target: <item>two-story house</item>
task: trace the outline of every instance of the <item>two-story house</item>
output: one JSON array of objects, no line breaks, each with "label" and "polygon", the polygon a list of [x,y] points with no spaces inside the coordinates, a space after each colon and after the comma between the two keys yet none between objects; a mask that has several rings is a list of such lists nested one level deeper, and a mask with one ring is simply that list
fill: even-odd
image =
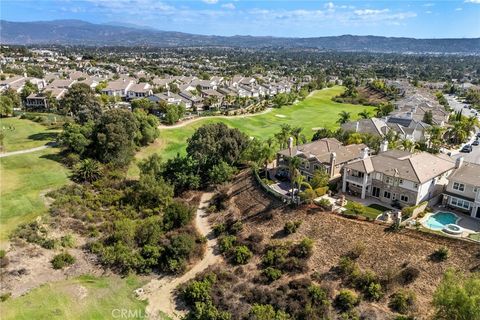
[{"label": "two-story house", "polygon": [[310,181],[316,170],[322,169],[329,173],[331,181],[340,178],[342,169],[345,164],[353,160],[361,158],[364,152],[368,152],[368,148],[363,144],[353,144],[345,146],[340,142],[333,138],[325,138],[316,141],[282,150],[277,153],[277,159],[276,164],[278,169],[283,167],[288,169],[289,158],[293,157],[297,157],[302,160],[299,169],[301,174],[305,177],[307,181]]},{"label": "two-story house", "polygon": [[153,94],[153,92],[149,83],[139,83],[137,84],[133,84],[127,88],[127,99],[135,99],[144,98],[149,96]]},{"label": "two-story house", "polygon": [[455,169],[452,174],[448,177],[449,182],[443,195],[443,203],[448,206],[467,213],[472,217],[480,219],[480,164],[465,162],[462,156],[456,160]]},{"label": "two-story house", "polygon": [[387,146],[383,145],[379,154],[374,156],[366,156],[359,160],[346,164],[343,171],[342,192],[353,192],[359,194],[361,198],[372,197],[389,204],[397,201],[402,206],[408,206],[415,205],[441,194],[444,187],[448,182],[447,178],[454,168],[454,161],[443,155],[435,155],[425,152],[415,153],[399,150],[385,151]]}]

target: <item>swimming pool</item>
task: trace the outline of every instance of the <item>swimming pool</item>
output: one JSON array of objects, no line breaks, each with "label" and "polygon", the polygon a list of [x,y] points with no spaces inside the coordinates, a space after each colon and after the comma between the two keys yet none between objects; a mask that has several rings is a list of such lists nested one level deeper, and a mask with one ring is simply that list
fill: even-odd
[{"label": "swimming pool", "polygon": [[459,219],[457,215],[453,213],[449,212],[438,212],[428,217],[428,219],[424,222],[425,226],[433,230],[437,230],[440,231],[444,229],[446,225],[452,224],[456,224],[456,223]]}]

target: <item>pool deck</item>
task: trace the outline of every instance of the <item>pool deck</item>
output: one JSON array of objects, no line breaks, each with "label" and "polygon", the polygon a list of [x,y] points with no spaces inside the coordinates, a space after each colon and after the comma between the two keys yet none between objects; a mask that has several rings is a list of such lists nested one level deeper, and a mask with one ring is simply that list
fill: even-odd
[{"label": "pool deck", "polygon": [[[480,221],[470,217],[465,214],[457,212],[453,210],[442,207],[434,207],[435,211],[427,214],[422,218],[419,221],[424,227],[430,229],[426,224],[429,217],[439,212],[449,212],[456,215],[458,218],[456,224],[464,229],[464,232],[459,236],[463,237],[467,237],[471,234],[480,232]],[[442,231],[445,235],[454,236],[453,234],[446,233]]]}]

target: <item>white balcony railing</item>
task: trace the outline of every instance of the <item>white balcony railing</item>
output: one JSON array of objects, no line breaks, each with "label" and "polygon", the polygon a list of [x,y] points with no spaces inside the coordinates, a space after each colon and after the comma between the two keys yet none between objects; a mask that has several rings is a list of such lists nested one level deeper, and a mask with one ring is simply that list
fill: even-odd
[{"label": "white balcony railing", "polygon": [[[363,185],[364,181],[364,178],[362,177],[350,176],[352,175],[347,175],[346,179],[349,183],[350,182],[360,185]],[[371,183],[371,179],[369,178],[367,178],[366,185],[372,184]]]}]

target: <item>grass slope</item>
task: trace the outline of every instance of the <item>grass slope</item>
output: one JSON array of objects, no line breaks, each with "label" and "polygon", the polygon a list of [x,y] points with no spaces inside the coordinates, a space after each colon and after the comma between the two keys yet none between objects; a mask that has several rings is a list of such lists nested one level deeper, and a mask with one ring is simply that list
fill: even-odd
[{"label": "grass slope", "polygon": [[32,219],[36,216],[45,212],[46,208],[40,194],[50,189],[55,189],[65,184],[68,180],[68,171],[65,167],[55,160],[59,149],[48,148],[37,152],[18,155],[0,158],[0,194],[1,198],[0,205],[0,243],[8,238],[9,233],[19,224]]},{"label": "grass slope", "polygon": [[45,145],[46,143],[55,139],[59,131],[50,129],[36,122],[24,119],[14,118],[2,118],[0,121],[0,128],[5,134],[3,145],[4,145],[3,152],[9,152],[33,148]]},{"label": "grass slope", "polygon": [[146,302],[137,300],[132,292],[143,284],[139,277],[132,276],[121,278],[117,276],[105,277],[97,277],[85,275],[77,278],[47,284],[35,289],[23,296],[3,302],[0,309],[0,318],[4,320],[13,319],[19,320],[26,319],[66,319],[75,320],[86,319],[95,320],[120,318],[121,309],[129,311],[129,319],[144,319]]},{"label": "grass slope", "polygon": [[[239,129],[248,135],[253,137],[264,138],[272,136],[279,131],[282,124],[289,124],[293,126],[301,126],[306,136],[309,140],[317,129],[323,127],[332,129],[339,127],[337,120],[341,111],[346,111],[351,113],[352,119],[357,119],[359,113],[366,109],[373,112],[374,107],[366,107],[361,105],[343,104],[332,101],[331,98],[343,92],[344,88],[340,86],[336,86],[317,91],[310,96],[295,105],[287,106],[277,109],[265,114],[250,117],[225,119],[217,118],[203,119],[189,125],[180,128],[161,130],[159,142],[143,149],[137,156],[137,160],[142,159],[154,153],[158,153],[165,159],[172,158],[178,153],[182,154],[185,153],[186,141],[194,132],[197,128],[205,124],[210,123],[222,122],[228,125]],[[134,164],[129,171],[129,176],[134,176],[138,174],[138,170]]]}]

